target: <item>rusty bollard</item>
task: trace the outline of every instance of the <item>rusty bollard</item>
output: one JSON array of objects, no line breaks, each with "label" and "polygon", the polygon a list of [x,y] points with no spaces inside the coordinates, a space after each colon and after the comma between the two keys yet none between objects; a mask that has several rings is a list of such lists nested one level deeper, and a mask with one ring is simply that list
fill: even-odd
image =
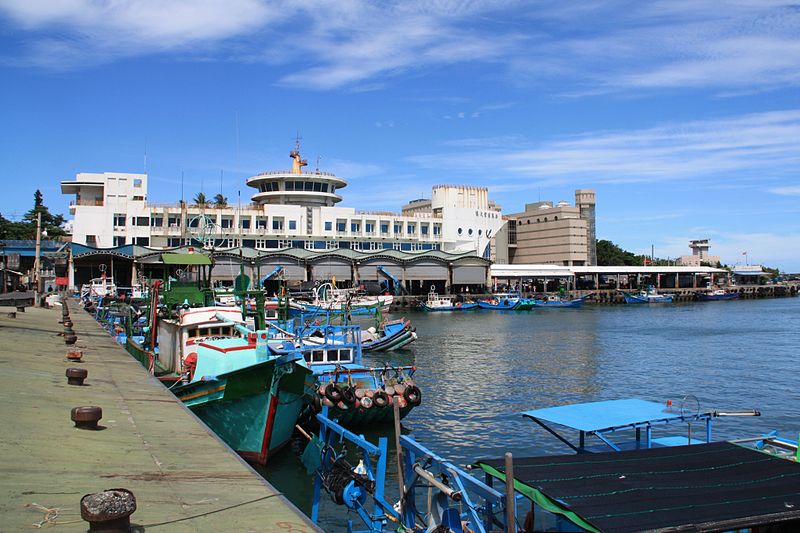
[{"label": "rusty bollard", "polygon": [[130,515],[136,511],[136,500],[134,494],[126,489],[116,488],[97,493],[84,495],[80,503],[81,518],[90,524],[89,531],[118,532],[130,532]]},{"label": "rusty bollard", "polygon": [[92,406],[82,406],[80,407],[76,407],[71,410],[71,419],[77,428],[82,429],[94,430],[98,429],[98,423],[102,416],[102,410],[100,407]]},{"label": "rusty bollard", "polygon": [[73,348],[69,348],[67,352],[66,357],[69,361],[74,362],[81,362],[82,357],[83,353],[82,350],[77,349]]},{"label": "rusty bollard", "polygon": [[68,379],[68,384],[82,386],[84,383],[84,381],[88,375],[88,371],[86,369],[74,368],[66,368],[66,376]]},{"label": "rusty bollard", "polygon": [[72,328],[72,322],[66,319],[64,323],[65,326],[63,335],[65,344],[67,345],[71,345],[75,344],[77,340],[77,336]]}]

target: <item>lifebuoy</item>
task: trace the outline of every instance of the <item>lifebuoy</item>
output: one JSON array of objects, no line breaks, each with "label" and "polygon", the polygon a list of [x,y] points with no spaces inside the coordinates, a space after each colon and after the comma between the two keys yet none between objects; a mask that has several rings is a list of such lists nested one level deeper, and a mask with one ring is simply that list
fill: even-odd
[{"label": "lifebuoy", "polygon": [[364,397],[360,399],[361,408],[362,407],[365,409],[369,409],[372,407],[373,403],[373,399],[368,397]]},{"label": "lifebuoy", "polygon": [[373,402],[375,406],[379,408],[386,407],[389,403],[389,398],[387,394],[382,390],[376,390],[373,397]]},{"label": "lifebuoy", "polygon": [[421,404],[421,391],[416,385],[407,386],[403,394],[403,396],[410,406],[416,406]]},{"label": "lifebuoy", "polygon": [[325,395],[329,400],[335,404],[342,400],[342,394],[340,390],[333,382],[329,382],[325,388]]}]

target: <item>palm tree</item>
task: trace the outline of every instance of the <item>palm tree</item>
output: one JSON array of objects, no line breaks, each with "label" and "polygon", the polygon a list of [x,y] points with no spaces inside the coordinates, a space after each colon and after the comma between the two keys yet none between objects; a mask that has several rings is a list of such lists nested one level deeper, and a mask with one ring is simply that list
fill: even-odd
[{"label": "palm tree", "polygon": [[204,207],[208,205],[208,201],[204,193],[200,192],[195,196],[193,200],[195,204],[195,205]]},{"label": "palm tree", "polygon": [[227,198],[220,193],[216,195],[215,196],[213,200],[214,202],[214,206],[217,208],[223,208],[227,207],[228,203],[227,202]]}]

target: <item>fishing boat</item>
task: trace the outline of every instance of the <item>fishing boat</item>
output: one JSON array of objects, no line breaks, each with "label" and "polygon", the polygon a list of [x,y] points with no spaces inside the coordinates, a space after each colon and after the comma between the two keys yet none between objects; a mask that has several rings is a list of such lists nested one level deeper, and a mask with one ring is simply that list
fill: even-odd
[{"label": "fishing boat", "polygon": [[[356,289],[345,289],[337,288],[331,283],[324,283],[313,290],[314,297],[312,301],[297,301],[302,312],[306,314],[323,312],[344,313],[346,308],[351,315],[363,315],[372,314],[375,310],[388,311],[395,298],[390,294],[371,296],[362,293]],[[300,313],[293,310],[295,316]]]},{"label": "fishing boat", "polygon": [[534,308],[578,308],[582,307],[585,301],[590,296],[586,296],[579,298],[571,299],[557,295],[550,295],[543,299],[533,299],[532,304]]},{"label": "fishing boat", "polygon": [[81,286],[80,296],[84,303],[111,295],[116,296],[117,292],[117,287],[112,277],[107,277],[104,272],[101,277],[91,279],[90,282]]},{"label": "fishing boat", "polygon": [[[745,445],[749,442],[763,443],[768,436],[725,442],[711,442],[711,419],[724,416],[758,416],[758,410],[736,411],[702,410],[695,396],[689,395],[676,404],[627,399],[567,405],[522,412],[578,454],[514,458],[480,459],[475,463],[489,479],[508,484],[507,474],[513,469],[513,485],[516,492],[531,501],[530,522],[551,518],[556,521],[551,530],[566,531],[721,531],[752,530],[761,525],[800,523],[800,464]],[[654,433],[663,429],[671,432],[683,427],[686,434],[655,437]],[[564,431],[561,427],[578,432],[577,440]],[[692,428],[700,425],[697,436],[692,436]],[[623,435],[630,435],[632,439],[622,443]],[[599,447],[588,442],[596,437]]]},{"label": "fishing boat", "polygon": [[407,319],[402,318],[395,320],[382,322],[377,325],[361,330],[362,352],[378,351],[392,351],[400,349],[417,340],[417,334],[411,324]]},{"label": "fishing boat", "polygon": [[650,303],[672,303],[673,299],[673,295],[662,294],[658,293],[655,287],[650,286],[644,290],[642,290],[637,294],[633,294],[625,291],[621,291],[624,297],[625,303],[629,304]]},{"label": "fishing boat", "polygon": [[432,287],[425,301],[420,303],[420,309],[431,312],[444,311],[464,311],[478,308],[478,304],[473,302],[464,302],[456,301],[455,296],[447,295],[440,295],[436,293],[434,288]]},{"label": "fishing boat", "polygon": [[522,299],[520,294],[516,291],[511,293],[497,293],[493,295],[491,299],[485,300],[480,300],[477,302],[479,309],[496,310],[513,310],[519,307]]},{"label": "fishing boat", "polygon": [[416,366],[398,366],[368,367],[363,365],[361,328],[357,325],[333,325],[329,323],[316,323],[318,319],[308,323],[296,318],[283,322],[272,322],[267,324],[267,341],[270,351],[279,356],[299,352],[314,375],[315,383],[310,392],[307,416],[317,413],[325,406],[329,408],[332,416],[344,425],[353,426],[389,422],[392,416],[392,401],[396,398],[400,405],[400,413],[403,418],[415,407],[422,403],[422,395],[413,378]]},{"label": "fishing boat", "polygon": [[258,334],[224,316],[219,316],[220,321],[239,330],[242,336],[234,338],[198,340],[190,360],[188,382],[172,388],[172,392],[213,431],[233,449],[248,461],[262,465],[290,440],[304,403],[305,393],[311,373],[298,353],[276,356],[270,353],[265,342],[259,342]]},{"label": "fishing boat", "polygon": [[705,292],[700,292],[696,294],[697,301],[706,301],[729,300],[738,299],[740,295],[738,292],[730,292],[722,288],[710,288]]},{"label": "fishing boat", "polygon": [[143,328],[144,336],[128,335],[125,344],[126,350],[161,380],[174,382],[183,379],[196,355],[196,347],[200,342],[210,339],[241,337],[241,332],[232,325],[245,325],[245,319],[240,308],[215,306],[214,296],[210,283],[210,274],[213,264],[211,258],[202,254],[186,254],[164,253],[161,257],[162,263],[169,267],[197,268],[196,280],[183,273],[183,279],[177,279],[165,273],[165,279],[153,281],[150,288],[150,301],[147,311],[146,324]]}]

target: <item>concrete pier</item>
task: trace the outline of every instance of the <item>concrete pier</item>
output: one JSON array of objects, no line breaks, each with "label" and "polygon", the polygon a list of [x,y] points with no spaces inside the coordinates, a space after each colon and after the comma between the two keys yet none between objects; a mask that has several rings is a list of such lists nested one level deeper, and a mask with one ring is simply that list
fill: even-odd
[{"label": "concrete pier", "polygon": [[[29,308],[12,319],[5,313],[0,314],[0,475],[0,531],[25,531],[39,526],[60,531],[86,531],[89,524],[81,519],[79,503],[83,495],[113,488],[124,488],[134,492],[138,507],[131,517],[132,531],[245,531],[302,533],[321,530],[202,425],[173,395],[107,335],[77,304],[71,301],[71,315],[78,338],[76,348],[83,351],[82,363],[67,362],[65,341],[59,334],[61,311]],[[100,430],[77,429],[70,418],[71,408],[79,406],[101,406]],[[68,385],[65,371],[73,366],[89,371],[83,386]]]}]

